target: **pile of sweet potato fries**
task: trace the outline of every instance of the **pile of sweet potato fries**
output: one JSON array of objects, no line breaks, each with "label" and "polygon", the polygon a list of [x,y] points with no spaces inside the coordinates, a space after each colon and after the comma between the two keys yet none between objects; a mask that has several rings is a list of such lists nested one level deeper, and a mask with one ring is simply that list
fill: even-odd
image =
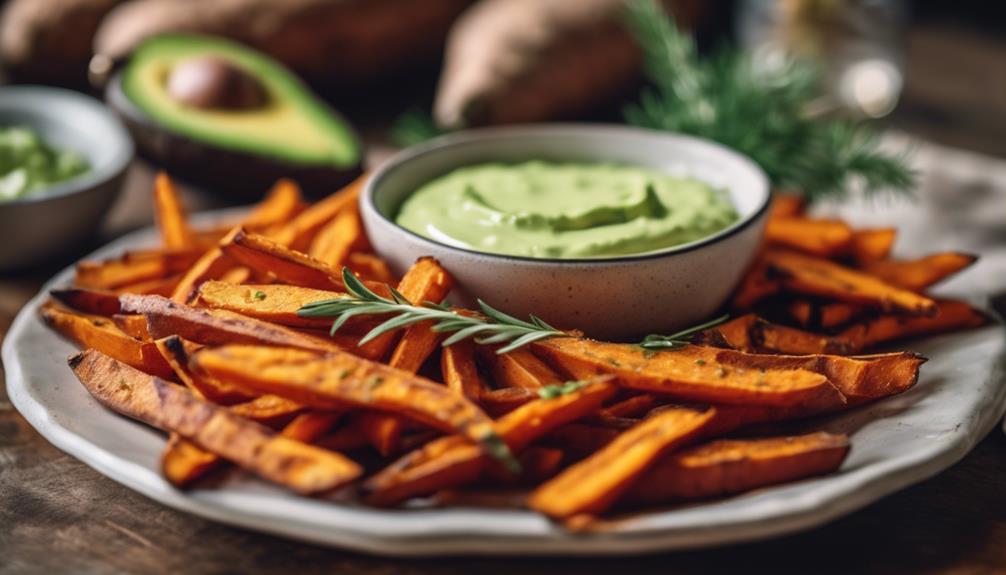
[{"label": "pile of sweet potato fries", "polygon": [[965,303],[930,299],[922,291],[975,261],[970,255],[939,254],[915,261],[891,260],[894,230],[854,230],[842,221],[808,219],[797,200],[780,196],[770,217],[764,250],[732,300],[734,309],[752,312],[698,334],[694,344],[659,350],[570,336],[544,339],[504,354],[470,339],[442,347],[446,335],[418,322],[359,344],[361,337],[386,318],[356,316],[330,336],[331,318],[305,317],[298,310],[313,302],[346,296],[342,268],[348,268],[376,293],[400,295],[414,303],[443,301],[452,287],[451,275],[432,259],[421,259],[399,279],[371,250],[357,211],[358,182],[309,207],[294,184],[283,181],[243,219],[215,229],[193,230],[170,178],[160,174],[155,185],[156,218],[163,246],[104,261],[80,261],[73,286],[55,290],[41,311],[45,322],[86,350],[70,358],[70,366],[90,393],[109,408],[169,433],[162,463],[164,477],[181,488],[232,465],[303,494],[347,493],[375,506],[393,506],[425,496],[444,502],[472,492],[517,492],[526,506],[570,526],[586,525],[602,514],[660,504],[718,497],[835,471],[850,450],[847,437],[823,432],[778,437],[753,436],[752,429],[845,410],[905,391],[916,383],[924,358],[905,352],[859,355],[887,341],[981,325],[986,318]]}]

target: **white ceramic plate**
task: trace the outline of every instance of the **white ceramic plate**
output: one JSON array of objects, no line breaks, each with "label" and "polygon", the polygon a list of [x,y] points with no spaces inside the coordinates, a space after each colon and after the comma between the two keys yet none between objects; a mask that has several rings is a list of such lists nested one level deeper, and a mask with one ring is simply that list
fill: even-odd
[{"label": "white ceramic plate", "polygon": [[[245,476],[236,475],[217,489],[179,492],[160,477],[157,464],[165,442],[163,434],[104,409],[79,385],[64,361],[75,348],[45,327],[37,318],[37,310],[45,297],[44,292],[32,300],[18,316],[4,342],[3,353],[9,397],[20,412],[48,441],[109,477],[168,506],[222,522],[325,544],[388,555],[481,554],[621,554],[696,547],[759,539],[818,526],[949,467],[967,453],[995,424],[1006,406],[1006,383],[1003,376],[1004,331],[996,326],[915,342],[909,347],[929,357],[918,385],[907,393],[820,423],[828,431],[852,433],[853,449],[838,474],[757,491],[721,501],[647,513],[616,523],[609,532],[573,536],[529,511],[468,508],[376,510],[352,504],[303,498]],[[148,229],[126,236],[93,254],[102,257],[151,243],[155,235]],[[969,287],[963,277],[954,281],[958,295],[967,295]],[[72,269],[55,276],[50,286],[70,281]]]}]

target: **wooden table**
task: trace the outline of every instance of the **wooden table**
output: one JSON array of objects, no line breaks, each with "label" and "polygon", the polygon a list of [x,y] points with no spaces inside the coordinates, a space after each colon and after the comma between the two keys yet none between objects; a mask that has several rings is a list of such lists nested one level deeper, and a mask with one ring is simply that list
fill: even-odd
[{"label": "wooden table", "polygon": [[[761,572],[790,573],[993,573],[1006,571],[1006,436],[996,429],[957,465],[935,477],[817,530],[766,542],[699,551],[638,557],[567,559],[539,558],[462,558],[407,560],[376,558],[292,541],[220,525],[168,509],[109,480],[48,444],[12,409],[0,384],[0,573],[355,573],[372,575],[425,573],[444,574],[527,574],[566,572],[585,574]],[[1004,156],[1006,95],[981,88],[1006,77],[992,78],[1006,60],[1006,45],[948,30],[924,30],[911,36],[906,106],[894,117],[897,125],[932,138]],[[149,172],[140,166],[131,176],[126,195],[112,215],[106,237],[149,221]],[[0,337],[18,309],[61,264],[56,262],[34,271],[0,278]],[[969,241],[1006,254],[1006,191],[996,189],[999,218],[967,228]],[[205,208],[213,203],[203,196],[189,196],[194,205]],[[970,89],[939,89],[946,83],[966,82]],[[1006,279],[989,285],[990,293],[1006,288]],[[945,75],[935,77],[911,70],[924,68]],[[983,68],[973,63],[976,57],[988,65]]]}]

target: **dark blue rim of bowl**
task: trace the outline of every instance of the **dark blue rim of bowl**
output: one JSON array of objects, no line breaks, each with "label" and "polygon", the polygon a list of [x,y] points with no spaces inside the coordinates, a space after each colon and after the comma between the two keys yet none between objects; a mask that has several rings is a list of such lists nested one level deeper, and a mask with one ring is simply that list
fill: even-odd
[{"label": "dark blue rim of bowl", "polygon": [[[616,264],[650,260],[686,253],[729,238],[754,225],[770,207],[775,193],[763,170],[745,155],[714,141],[681,134],[615,124],[543,123],[498,127],[472,129],[445,135],[404,149],[390,158],[366,180],[361,202],[367,202],[374,213],[401,231],[422,242],[446,249],[482,257],[533,264],[597,264]],[[598,130],[631,134],[668,135],[681,140],[689,140],[698,145],[714,148],[733,156],[734,160],[744,164],[760,177],[766,189],[764,202],[751,214],[721,231],[695,241],[655,251],[632,255],[589,258],[540,258],[487,252],[454,246],[428,238],[401,226],[378,209],[374,197],[374,191],[382,180],[408,162],[448,148],[491,137],[515,138],[533,137],[550,132],[565,132],[578,133]]]},{"label": "dark blue rim of bowl", "polygon": [[72,90],[38,85],[19,85],[3,87],[4,92],[39,92],[41,99],[52,97],[74,101],[88,108],[111,128],[110,132],[122,145],[122,153],[116,155],[105,169],[92,171],[58,184],[23,197],[0,202],[1,207],[39,203],[88,191],[115,179],[125,172],[135,155],[135,148],[132,140],[125,127],[112,111],[103,105],[99,100]]}]

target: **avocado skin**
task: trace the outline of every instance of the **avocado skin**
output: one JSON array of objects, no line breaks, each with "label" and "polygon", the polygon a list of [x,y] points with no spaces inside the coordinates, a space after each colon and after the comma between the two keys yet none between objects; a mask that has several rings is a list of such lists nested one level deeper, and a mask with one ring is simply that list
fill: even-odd
[{"label": "avocado skin", "polygon": [[[115,74],[104,90],[106,102],[123,121],[131,135],[141,156],[175,176],[231,200],[245,202],[260,199],[280,178],[288,178],[297,182],[305,196],[316,199],[329,195],[358,177],[363,172],[360,164],[346,168],[300,165],[259,155],[230,150],[174,132],[154,121],[135,105],[122,90],[120,74]],[[338,118],[337,112],[329,111]]]}]

